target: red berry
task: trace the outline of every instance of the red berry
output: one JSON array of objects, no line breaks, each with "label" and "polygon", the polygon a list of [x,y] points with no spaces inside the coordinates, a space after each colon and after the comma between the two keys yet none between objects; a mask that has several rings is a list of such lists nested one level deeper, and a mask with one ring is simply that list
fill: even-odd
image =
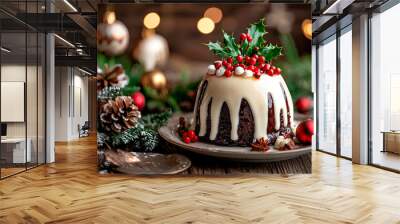
[{"label": "red berry", "polygon": [[230,56],[228,59],[227,57],[227,61],[230,65],[233,61],[233,60]]},{"label": "red berry", "polygon": [[188,144],[192,141],[191,140],[189,137],[185,137],[184,139],[183,137],[183,141],[187,144]]},{"label": "red berry", "polygon": [[259,72],[259,68],[258,67],[254,67],[253,72],[255,73]]},{"label": "red berry", "polygon": [[182,138],[183,139],[184,139],[189,136],[187,136],[187,131],[183,131]]},{"label": "red berry", "polygon": [[246,35],[246,38],[249,43],[250,42],[252,41],[252,38],[248,32]]},{"label": "red berry", "polygon": [[240,67],[245,68],[245,65],[243,64],[239,64]]},{"label": "red berry", "polygon": [[236,59],[237,59],[238,63],[241,63],[243,60],[243,56],[239,55],[238,55]]},{"label": "red berry", "polygon": [[245,61],[247,64],[251,64],[250,63],[251,58],[249,56],[245,56]]},{"label": "red berry", "polygon": [[247,35],[245,33],[241,33],[240,36],[240,41],[243,41],[247,39]]},{"label": "red berry", "polygon": [[265,64],[263,68],[264,71],[266,71],[270,69],[271,68],[270,64]]},{"label": "red berry", "polygon": [[223,60],[222,65],[226,67],[227,67],[228,63],[226,60]]},{"label": "red berry", "polygon": [[250,59],[249,65],[250,64],[251,65],[255,65],[257,61],[257,59],[253,57]]},{"label": "red berry", "polygon": [[257,51],[259,50],[259,47],[254,47],[254,50]]},{"label": "red berry", "polygon": [[275,66],[271,66],[271,69],[275,70],[277,68]]},{"label": "red berry", "polygon": [[253,54],[253,56],[251,57],[258,59],[259,56],[257,54]]},{"label": "red berry", "polygon": [[265,57],[263,56],[259,56],[258,58],[258,62],[259,64],[263,64],[265,61]]},{"label": "red berry", "polygon": [[187,132],[187,136],[191,139],[197,134],[193,131],[195,130],[188,130]]},{"label": "red berry", "polygon": [[268,71],[266,72],[269,76],[273,76],[274,72],[274,70],[272,69],[268,69],[270,70],[266,70]]},{"label": "red berry", "polygon": [[224,75],[227,77],[231,77],[232,76],[232,72],[229,70],[225,70]]},{"label": "red berry", "polygon": [[233,66],[231,64],[227,64],[226,69],[227,70],[232,71],[233,70]]},{"label": "red berry", "polygon": [[214,65],[216,69],[219,69],[221,67],[221,63],[219,62],[214,62]]},{"label": "red berry", "polygon": [[259,79],[261,75],[260,73],[261,72],[257,70],[257,71],[254,72],[254,77],[258,79]]},{"label": "red berry", "polygon": [[198,136],[194,136],[191,140],[193,142],[197,142],[198,140]]},{"label": "red berry", "polygon": [[247,67],[247,70],[254,71],[255,67],[254,65],[251,65]]},{"label": "red berry", "polygon": [[278,75],[281,74],[281,69],[280,68],[276,68],[274,71],[274,74]]}]

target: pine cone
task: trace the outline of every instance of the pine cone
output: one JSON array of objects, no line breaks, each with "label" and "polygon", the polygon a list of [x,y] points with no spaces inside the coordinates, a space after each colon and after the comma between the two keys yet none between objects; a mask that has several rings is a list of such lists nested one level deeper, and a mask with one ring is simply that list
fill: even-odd
[{"label": "pine cone", "polygon": [[97,78],[97,90],[99,91],[108,86],[125,87],[128,83],[128,78],[125,73],[123,68],[122,65],[115,65],[114,67],[110,68],[106,65],[103,72],[102,70],[98,71]]},{"label": "pine cone", "polygon": [[134,104],[133,99],[129,96],[119,96],[112,100],[108,100],[107,102],[100,106],[100,111],[99,116],[101,125],[105,131],[110,132],[114,132],[119,133],[135,126],[141,116],[141,114],[137,107]]}]

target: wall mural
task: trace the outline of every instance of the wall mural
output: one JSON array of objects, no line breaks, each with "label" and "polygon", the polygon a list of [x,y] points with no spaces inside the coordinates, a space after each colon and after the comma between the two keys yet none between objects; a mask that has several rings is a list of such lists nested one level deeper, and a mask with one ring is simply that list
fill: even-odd
[{"label": "wall mural", "polygon": [[98,57],[97,89],[98,111],[97,125],[98,133],[98,170],[103,173],[119,172],[136,175],[188,174],[197,175],[219,175],[243,173],[311,173],[311,146],[314,127],[312,117],[313,105],[311,89],[311,23],[308,5],[260,4],[129,4],[100,5],[97,35]]}]

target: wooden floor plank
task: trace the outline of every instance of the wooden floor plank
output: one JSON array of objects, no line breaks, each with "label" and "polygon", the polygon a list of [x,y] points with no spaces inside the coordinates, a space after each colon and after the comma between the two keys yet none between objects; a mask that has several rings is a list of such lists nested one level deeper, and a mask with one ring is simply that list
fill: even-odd
[{"label": "wooden floor plank", "polygon": [[354,165],[350,161],[341,159],[319,152],[313,152],[313,173],[309,175],[291,175],[287,176],[271,175],[211,177],[197,176],[179,177],[135,177],[115,174],[111,175],[98,174],[96,166],[96,140],[94,136],[65,144],[56,144],[56,163],[40,167],[0,181],[0,223],[386,223],[400,223],[400,175],[368,166]]}]

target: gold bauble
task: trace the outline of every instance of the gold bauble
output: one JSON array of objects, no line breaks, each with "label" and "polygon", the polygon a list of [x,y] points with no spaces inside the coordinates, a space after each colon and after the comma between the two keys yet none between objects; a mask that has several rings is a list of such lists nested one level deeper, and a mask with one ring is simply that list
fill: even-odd
[{"label": "gold bauble", "polygon": [[144,74],[141,79],[141,84],[145,87],[149,87],[155,89],[159,91],[166,89],[167,81],[166,77],[161,71],[157,70],[153,70]]}]

